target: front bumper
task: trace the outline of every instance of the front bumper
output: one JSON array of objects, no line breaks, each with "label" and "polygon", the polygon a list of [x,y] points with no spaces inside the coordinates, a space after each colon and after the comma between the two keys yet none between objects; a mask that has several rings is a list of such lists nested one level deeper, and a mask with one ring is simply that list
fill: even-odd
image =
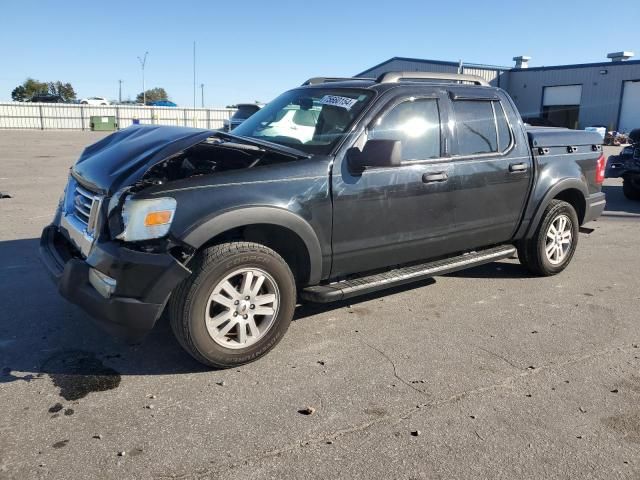
[{"label": "front bumper", "polygon": [[586,198],[586,203],[585,214],[584,219],[582,223],[584,224],[597,218],[602,214],[605,208],[606,204],[606,196],[603,192],[599,192],[591,195]]},{"label": "front bumper", "polygon": [[[130,341],[137,341],[143,338],[153,327],[160,316],[173,288],[191,273],[188,269],[169,254],[146,253],[129,249],[113,242],[96,242],[86,260],[82,258],[56,225],[50,225],[43,230],[40,243],[40,256],[62,296],[71,302],[79,306],[98,322],[107,332]],[[115,290],[108,299],[103,296],[89,283],[89,273],[91,267],[118,281]]]}]

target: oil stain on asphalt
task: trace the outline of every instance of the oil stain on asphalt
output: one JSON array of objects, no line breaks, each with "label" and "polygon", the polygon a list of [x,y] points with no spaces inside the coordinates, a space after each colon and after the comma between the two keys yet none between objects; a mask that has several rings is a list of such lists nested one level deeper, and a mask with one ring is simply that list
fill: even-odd
[{"label": "oil stain on asphalt", "polygon": [[41,371],[49,376],[54,384],[60,390],[60,394],[66,401],[74,401],[83,398],[90,393],[110,390],[118,387],[121,380],[120,374],[112,368],[104,365],[101,360],[96,357],[94,353],[78,350],[63,350],[55,353],[44,360],[41,366]]}]

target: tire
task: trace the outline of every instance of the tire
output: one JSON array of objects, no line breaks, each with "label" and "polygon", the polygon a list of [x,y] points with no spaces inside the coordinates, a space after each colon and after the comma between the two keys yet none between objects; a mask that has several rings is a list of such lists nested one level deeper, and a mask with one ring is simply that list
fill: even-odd
[{"label": "tire", "polygon": [[296,284],[289,266],[276,252],[260,244],[247,242],[232,242],[213,246],[197,254],[189,265],[193,273],[178,286],[172,295],[168,307],[168,314],[173,332],[181,346],[198,361],[208,366],[219,368],[233,367],[251,362],[266,354],[280,341],[290,325],[296,305]]},{"label": "tire", "polygon": [[640,200],[640,177],[634,177],[626,176],[623,180],[623,192],[626,198],[628,199],[637,201]]},{"label": "tire", "polygon": [[88,105],[88,102],[84,101],[80,103],[83,105]]},{"label": "tire", "polygon": [[[545,210],[540,223],[532,238],[524,240],[518,245],[518,255],[520,262],[534,274],[542,276],[550,276],[561,272],[568,266],[575,252],[578,243],[579,223],[576,211],[569,203],[559,200],[552,200]],[[549,248],[551,254],[546,254]]]}]

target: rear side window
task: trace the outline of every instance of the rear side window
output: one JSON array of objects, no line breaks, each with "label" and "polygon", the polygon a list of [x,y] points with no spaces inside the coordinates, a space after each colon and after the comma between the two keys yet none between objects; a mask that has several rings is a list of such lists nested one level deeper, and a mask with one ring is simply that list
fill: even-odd
[{"label": "rear side window", "polygon": [[496,152],[498,151],[496,121],[491,101],[465,100],[459,100],[452,102],[456,120],[456,129],[458,141],[458,154],[464,156]]},{"label": "rear side window", "polygon": [[373,139],[379,139],[400,140],[402,144],[402,160],[421,160],[441,157],[440,134],[440,118],[437,100],[433,99],[410,99],[395,106],[381,117],[369,131],[368,138]]},{"label": "rear side window", "polygon": [[503,152],[508,149],[512,142],[511,133],[503,107],[498,101],[482,100],[455,100],[453,105],[456,121],[456,130],[458,142],[458,155],[463,156]]}]

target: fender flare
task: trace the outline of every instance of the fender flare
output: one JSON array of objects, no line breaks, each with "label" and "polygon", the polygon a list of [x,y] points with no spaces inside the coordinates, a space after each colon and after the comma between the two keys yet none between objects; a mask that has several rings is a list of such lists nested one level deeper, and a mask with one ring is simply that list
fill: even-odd
[{"label": "fender flare", "polygon": [[580,191],[585,202],[589,195],[586,186],[580,180],[573,178],[569,178],[560,181],[549,188],[538,205],[538,207],[529,224],[525,237],[528,239],[532,237],[541,220],[545,210],[549,204],[557,195],[566,190],[573,189]]},{"label": "fender flare", "polygon": [[320,282],[322,274],[322,253],[319,241],[315,232],[308,222],[298,215],[287,210],[275,207],[259,207],[244,207],[224,212],[209,219],[193,227],[182,236],[182,240],[187,244],[197,249],[216,236],[234,228],[260,223],[280,226],[293,232],[303,241],[309,256],[309,276],[308,283],[312,285]]}]

